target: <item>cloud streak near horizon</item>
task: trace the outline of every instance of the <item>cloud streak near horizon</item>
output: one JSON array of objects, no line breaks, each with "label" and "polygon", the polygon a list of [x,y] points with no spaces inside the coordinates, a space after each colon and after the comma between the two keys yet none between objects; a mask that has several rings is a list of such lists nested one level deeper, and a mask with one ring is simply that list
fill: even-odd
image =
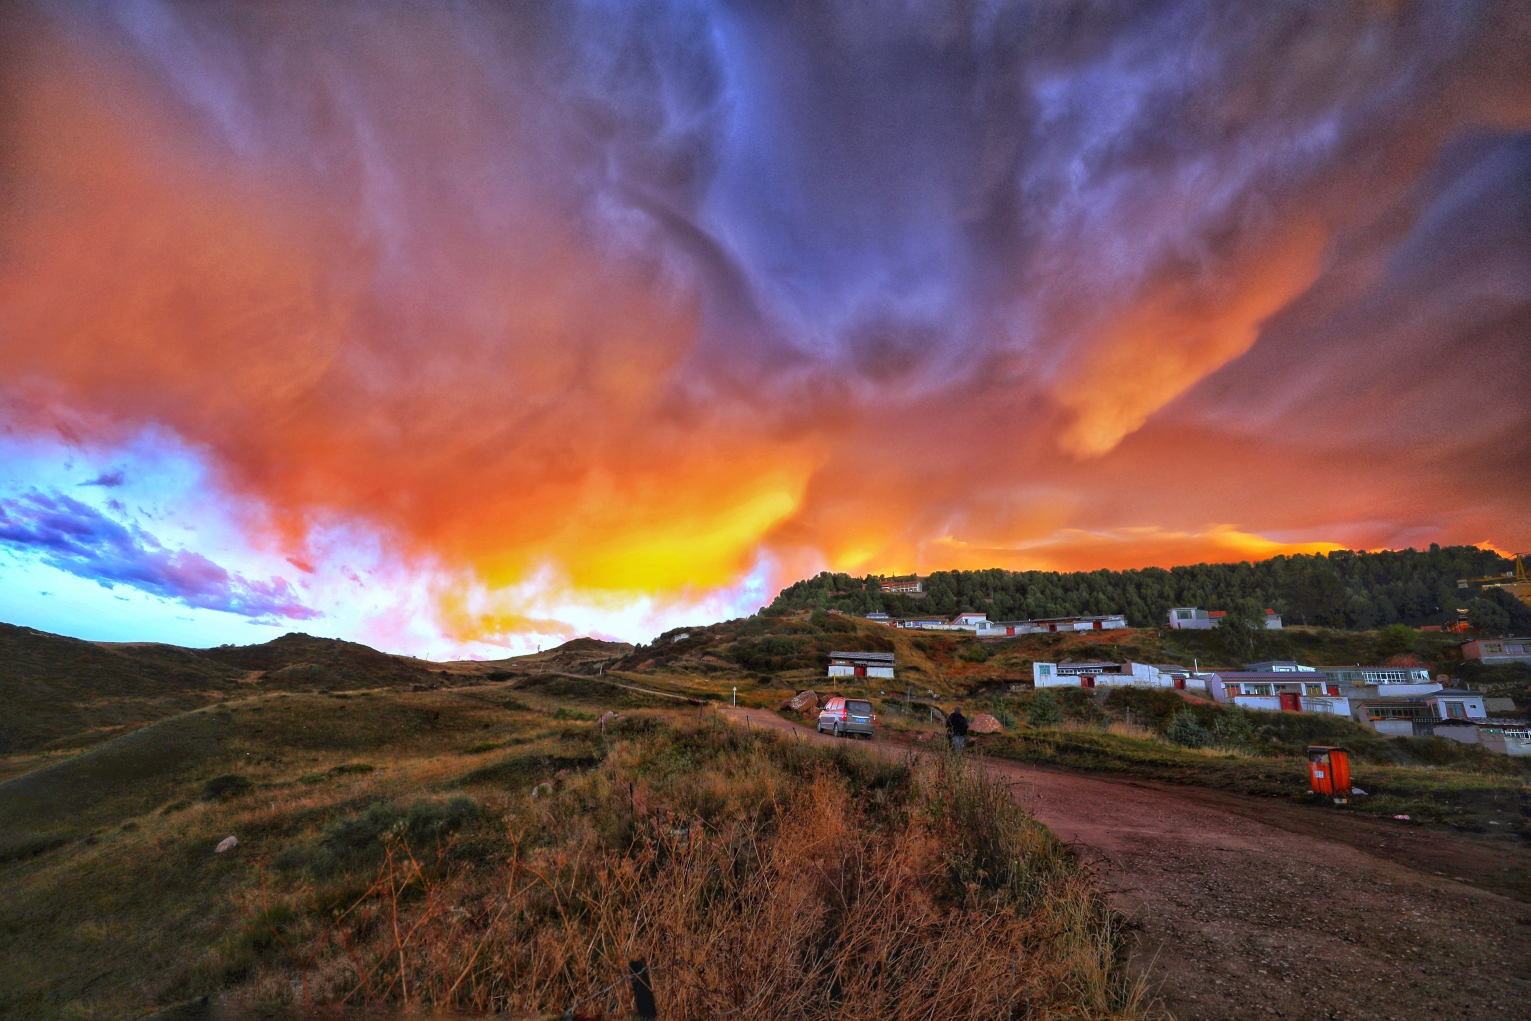
[{"label": "cloud streak near horizon", "polygon": [[767,573],[780,582],[823,567],[860,572],[999,566],[1073,569],[1236,559],[1294,550],[1463,542],[1529,546],[1531,420],[1531,15],[1513,5],[1134,3],[721,4],[489,3],[216,5],[52,0],[8,14],[0,111],[0,409],[9,430],[107,449],[149,426],[168,430],[206,461],[210,486],[250,507],[249,542],[314,564],[316,534],[353,525],[377,536],[398,565],[428,565],[439,628],[461,642],[550,629],[548,592],[615,614],[638,600],[695,604]]},{"label": "cloud streak near horizon", "polygon": [[33,492],[14,499],[0,499],[0,543],[22,553],[35,555],[51,567],[98,583],[105,588],[123,585],[194,608],[211,609],[257,620],[305,621],[322,614],[306,606],[285,579],[251,580],[229,571],[200,554],[186,549],[166,549],[154,535],[111,519],[97,509],[61,494]]}]

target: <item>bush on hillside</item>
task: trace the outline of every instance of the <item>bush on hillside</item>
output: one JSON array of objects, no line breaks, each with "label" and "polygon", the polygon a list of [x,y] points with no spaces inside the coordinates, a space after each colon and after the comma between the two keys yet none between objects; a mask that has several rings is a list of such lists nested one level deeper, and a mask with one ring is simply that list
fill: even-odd
[{"label": "bush on hillside", "polygon": [[990,649],[985,645],[979,642],[973,642],[965,647],[961,653],[961,658],[969,662],[980,663],[986,662],[990,657]]},{"label": "bush on hillside", "polygon": [[1254,733],[1253,728],[1248,718],[1243,712],[1236,709],[1231,709],[1218,713],[1212,727],[1212,735],[1217,745],[1226,749],[1237,749],[1249,747],[1253,740]]},{"label": "bush on hillside", "polygon": [[1378,631],[1377,639],[1380,658],[1385,659],[1410,651],[1416,643],[1420,634],[1405,624],[1391,624]]},{"label": "bush on hillside", "polygon": [[228,774],[212,778],[204,784],[201,794],[202,801],[217,801],[230,800],[247,794],[255,786],[248,778],[237,774]]},{"label": "bush on hillside", "polygon": [[477,819],[481,811],[473,798],[459,795],[446,801],[418,800],[405,809],[393,802],[385,800],[374,802],[359,814],[338,820],[327,827],[317,846],[289,848],[277,855],[274,864],[284,871],[307,870],[322,878],[359,863],[373,862],[382,857],[386,838],[400,839],[417,854],[428,850]]},{"label": "bush on hillside", "polygon": [[1061,716],[1056,696],[1050,691],[1039,691],[1032,697],[1027,720],[1028,726],[1035,728],[1042,728],[1056,726],[1061,722]]},{"label": "bush on hillside", "polygon": [[1194,714],[1188,710],[1182,710],[1175,714],[1164,733],[1165,738],[1172,743],[1185,747],[1196,748],[1206,747],[1212,743],[1212,736],[1197,720]]}]

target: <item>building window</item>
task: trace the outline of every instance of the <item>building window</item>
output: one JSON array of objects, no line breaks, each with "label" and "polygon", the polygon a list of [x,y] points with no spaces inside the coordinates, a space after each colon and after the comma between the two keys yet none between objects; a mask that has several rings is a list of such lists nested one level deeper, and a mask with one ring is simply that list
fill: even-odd
[{"label": "building window", "polygon": [[1043,663],[1039,668],[1040,676],[1049,676],[1051,673],[1051,666]]},{"label": "building window", "polygon": [[1310,696],[1319,696],[1324,695],[1323,686],[1319,684],[1305,684],[1305,693]]},{"label": "building window", "polygon": [[1447,718],[1456,719],[1462,719],[1466,718],[1466,711],[1463,703],[1459,702],[1447,702],[1445,705],[1447,712]]},{"label": "building window", "polygon": [[1483,646],[1483,654],[1503,654],[1503,645],[1499,643],[1488,643]]},{"label": "building window", "polygon": [[1267,684],[1243,684],[1243,693],[1247,695],[1255,695],[1268,696],[1272,694],[1271,685]]}]

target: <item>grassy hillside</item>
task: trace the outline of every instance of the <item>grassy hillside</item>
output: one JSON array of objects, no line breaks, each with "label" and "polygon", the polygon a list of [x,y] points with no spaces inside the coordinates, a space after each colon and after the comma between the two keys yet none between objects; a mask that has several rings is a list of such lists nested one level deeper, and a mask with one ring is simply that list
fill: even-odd
[{"label": "grassy hillside", "polygon": [[[421,1002],[552,1015],[609,984],[636,955],[652,960],[665,1016],[713,1016],[742,1006],[742,1016],[807,1017],[826,996],[844,998],[843,1017],[986,1016],[1019,996],[1040,1016],[1136,1017],[1133,994],[1118,970],[1115,923],[1073,861],[998,788],[971,774],[880,763],[849,749],[817,750],[696,719],[694,710],[629,710],[602,730],[588,719],[618,687],[551,674],[542,685],[360,695],[257,695],[141,729],[39,775],[0,785],[0,815],[9,831],[1,860],[0,1017],[131,1017],[154,1005],[218,992],[262,1010],[298,1001]],[[568,700],[545,695],[555,681],[577,686]],[[160,746],[179,748],[172,763],[158,762]],[[234,851],[213,853],[225,836],[239,838]],[[620,1008],[615,995],[586,1009]]]},{"label": "grassy hillside", "polygon": [[6,707],[0,718],[0,755],[97,742],[127,727],[188,710],[235,688],[246,671],[212,661],[191,650],[153,644],[105,646],[0,623],[0,700]]},{"label": "grassy hillside", "polygon": [[[1033,661],[1093,660],[1153,662],[1231,668],[1259,659],[1278,658],[1316,665],[1394,661],[1420,663],[1438,673],[1457,674],[1463,669],[1455,636],[1396,628],[1360,631],[1297,627],[1245,636],[1235,643],[1216,631],[1180,631],[1159,627],[1061,634],[1036,634],[1003,639],[980,639],[964,633],[895,629],[844,613],[807,610],[765,613],[712,625],[675,629],[632,651],[607,668],[635,682],[662,683],[667,679],[721,696],[741,685],[741,698],[769,705],[781,690],[825,687],[829,652],[837,650],[893,651],[899,660],[894,690],[908,687],[948,695],[966,695],[1017,682],[1031,682]],[[876,693],[876,683],[850,684],[858,694]]]},{"label": "grassy hillside", "polygon": [[[92,643],[0,623],[0,698],[8,709],[0,721],[0,756],[63,751],[94,745],[139,726],[225,699],[265,691],[336,691],[361,688],[429,688],[453,681],[444,667],[418,660],[387,655],[359,644],[292,634],[257,646],[190,649],[147,643]],[[481,664],[471,664],[458,673],[475,677],[487,671]]]}]

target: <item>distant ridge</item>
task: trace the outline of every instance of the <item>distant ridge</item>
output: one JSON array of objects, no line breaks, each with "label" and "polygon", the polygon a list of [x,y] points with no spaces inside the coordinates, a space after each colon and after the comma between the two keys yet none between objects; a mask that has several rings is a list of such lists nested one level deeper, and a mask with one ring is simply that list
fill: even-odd
[{"label": "distant ridge", "polygon": [[936,572],[924,577],[924,598],[880,591],[876,577],[825,573],[789,585],[771,603],[771,610],[831,609],[860,614],[877,611],[898,615],[951,615],[966,611],[986,612],[991,619],[1031,619],[1080,614],[1124,613],[1133,627],[1162,625],[1173,606],[1198,606],[1211,609],[1274,609],[1292,623],[1364,630],[1398,622],[1423,625],[1455,619],[1457,607],[1466,607],[1486,619],[1498,620],[1497,612],[1507,615],[1506,630],[1525,630],[1531,619],[1525,606],[1506,594],[1458,589],[1457,580],[1478,578],[1510,571],[1512,563],[1493,551],[1471,546],[1432,547],[1426,551],[1336,551],[1321,555],[1280,556],[1261,561],[1118,571],[1064,572],[989,570]]},{"label": "distant ridge", "polygon": [[95,745],[140,726],[226,699],[271,690],[331,692],[367,688],[432,688],[506,680],[525,674],[563,671],[597,673],[600,664],[631,652],[632,645],[582,637],[541,653],[495,661],[432,662],[388,654],[359,643],[292,632],[262,644],[196,649],[163,644],[91,642],[0,622],[0,755]]}]

